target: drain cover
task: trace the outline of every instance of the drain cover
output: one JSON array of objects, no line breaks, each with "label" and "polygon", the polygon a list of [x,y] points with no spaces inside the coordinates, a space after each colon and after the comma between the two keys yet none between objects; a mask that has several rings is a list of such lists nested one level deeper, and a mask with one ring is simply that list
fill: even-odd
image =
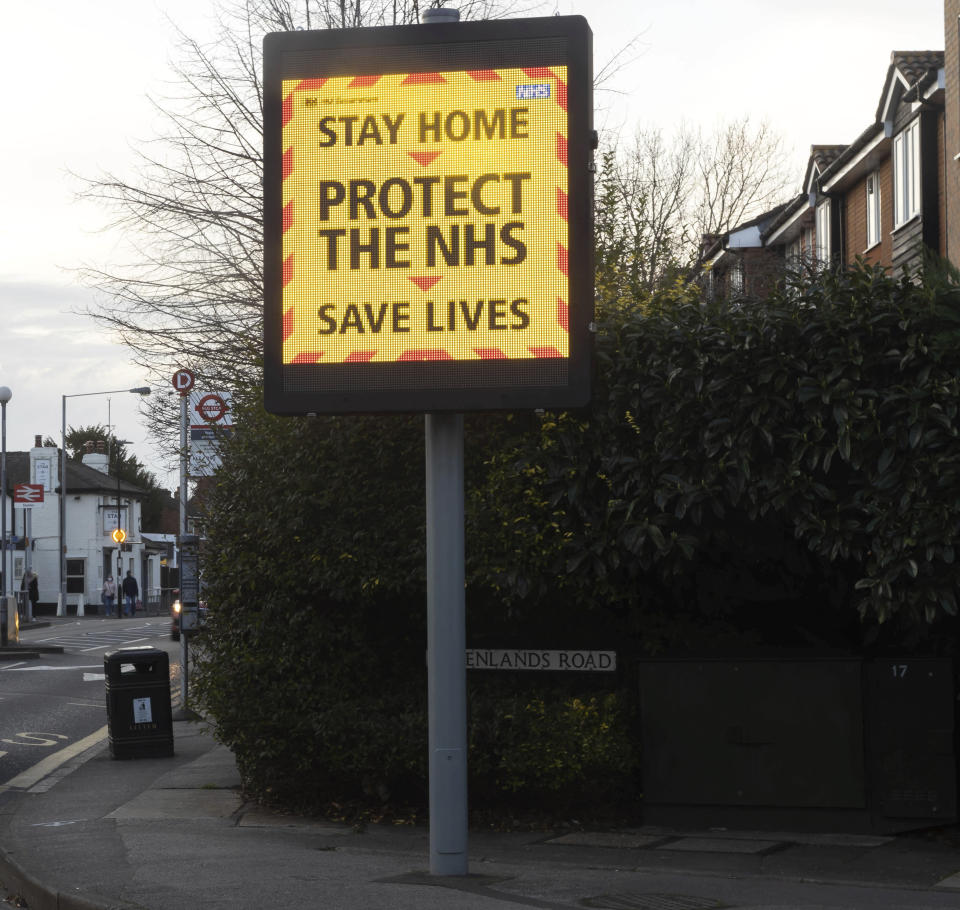
[{"label": "drain cover", "polygon": [[642,893],[614,893],[587,898],[582,901],[583,905],[600,910],[720,910],[728,906],[716,900],[696,896]]}]

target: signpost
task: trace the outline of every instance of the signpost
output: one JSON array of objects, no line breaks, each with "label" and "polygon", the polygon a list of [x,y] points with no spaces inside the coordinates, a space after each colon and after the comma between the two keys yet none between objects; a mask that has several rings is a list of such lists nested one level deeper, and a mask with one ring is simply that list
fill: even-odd
[{"label": "signpost", "polygon": [[[188,424],[189,420],[188,403],[195,381],[194,373],[190,369],[181,368],[176,371],[172,380],[174,388],[180,396],[180,473],[178,537],[178,564],[180,568],[180,585],[182,590],[184,571],[184,542],[187,538],[188,466],[190,447],[189,447]],[[187,712],[189,651],[187,636],[183,634],[182,618],[177,619],[181,624],[180,646],[181,650],[181,704],[183,712]],[[184,604],[181,589],[181,618],[183,613]]]},{"label": "signpost", "polygon": [[430,784],[430,870],[437,875],[467,874],[466,713],[463,517],[463,410],[582,407],[589,401],[593,318],[592,207],[592,55],[590,30],[584,18],[573,16],[458,23],[453,9],[428,13],[448,21],[416,26],[275,33],[264,39],[264,321],[266,409],[282,415],[425,411],[427,482],[428,667]]},{"label": "signpost", "polygon": [[[16,484],[13,489],[13,500],[14,508],[24,509],[25,563],[25,578],[32,572],[32,552],[33,548],[32,527],[32,514],[34,509],[44,507],[45,497],[44,498],[45,486],[44,482]],[[33,621],[33,605],[29,597],[29,586],[24,593],[24,603],[21,605],[29,622]],[[44,462],[48,467],[50,462]]]}]

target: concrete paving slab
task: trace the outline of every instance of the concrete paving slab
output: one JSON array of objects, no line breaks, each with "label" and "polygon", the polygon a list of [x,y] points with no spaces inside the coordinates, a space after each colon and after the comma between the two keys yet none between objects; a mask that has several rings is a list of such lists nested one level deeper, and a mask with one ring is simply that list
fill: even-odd
[{"label": "concrete paving slab", "polygon": [[686,835],[703,837],[731,839],[780,841],[811,846],[876,848],[895,840],[892,837],[842,833],[815,833],[772,831],[755,831],[748,830],[740,831],[721,829],[711,829],[704,832],[685,832]]},{"label": "concrete paving slab", "polygon": [[644,848],[661,843],[665,837],[661,835],[641,835],[613,832],[575,832],[546,840],[544,843],[554,845],[634,849]]},{"label": "concrete paving slab", "polygon": [[951,889],[960,890],[960,872],[957,873],[936,883],[935,887],[945,889]]},{"label": "concrete paving slab", "polygon": [[255,808],[243,813],[237,826],[241,828],[287,828],[314,833],[334,835],[345,835],[351,832],[351,827],[346,825],[297,817],[297,816],[279,814]]},{"label": "concrete paving slab", "polygon": [[229,818],[240,809],[242,802],[240,795],[232,790],[201,790],[153,789],[142,793],[110,813],[105,817],[120,820],[198,819],[213,818]]},{"label": "concrete paving slab", "polygon": [[788,846],[783,842],[768,840],[757,840],[711,837],[683,837],[660,846],[656,850],[688,852],[699,852],[737,854],[761,854]]},{"label": "concrete paving slab", "polygon": [[232,755],[225,746],[217,746],[208,753],[197,758],[185,765],[174,769],[159,779],[155,785],[158,789],[239,789],[241,785],[241,778]]}]

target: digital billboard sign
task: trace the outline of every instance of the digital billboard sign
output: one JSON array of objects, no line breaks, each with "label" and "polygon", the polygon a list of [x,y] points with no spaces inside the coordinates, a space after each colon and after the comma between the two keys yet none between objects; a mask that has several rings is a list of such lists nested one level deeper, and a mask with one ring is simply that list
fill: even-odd
[{"label": "digital billboard sign", "polygon": [[592,307],[592,118],[590,30],[582,17],[528,19],[270,34],[264,42],[265,399],[268,410],[288,414],[572,407],[585,404],[589,395]]}]

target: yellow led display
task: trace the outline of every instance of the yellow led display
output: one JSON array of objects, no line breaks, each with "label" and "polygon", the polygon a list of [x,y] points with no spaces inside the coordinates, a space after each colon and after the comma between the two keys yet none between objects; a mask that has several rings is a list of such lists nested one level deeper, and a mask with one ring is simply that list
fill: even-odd
[{"label": "yellow led display", "polygon": [[284,365],[567,358],[570,354],[568,249],[567,68],[563,66],[284,79],[282,83],[282,361]]}]

